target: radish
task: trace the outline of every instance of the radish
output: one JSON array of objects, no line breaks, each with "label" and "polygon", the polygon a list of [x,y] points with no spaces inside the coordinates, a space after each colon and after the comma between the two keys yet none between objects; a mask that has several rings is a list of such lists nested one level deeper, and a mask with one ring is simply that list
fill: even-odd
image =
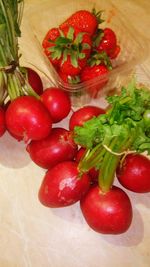
[{"label": "radish", "polygon": [[84,217],[86,221],[91,228],[97,232],[105,234],[119,234],[123,233],[128,230],[132,220],[132,208],[130,200],[126,193],[121,189],[115,186],[112,187],[108,192],[104,193],[103,193],[99,187],[100,186],[95,186],[90,189],[85,196],[81,199],[80,204],[81,209]]},{"label": "radish", "polygon": [[72,139],[70,131],[67,130],[63,128],[53,128],[49,136],[41,140],[36,141],[32,141],[28,144],[27,149],[31,158],[35,163],[41,167],[48,169],[60,162],[69,160],[73,160],[77,152],[77,146]]},{"label": "radish", "polygon": [[91,118],[95,116],[97,117],[98,115],[103,114],[105,113],[104,109],[100,108],[101,107],[91,106],[85,106],[81,108],[74,112],[71,117],[69,123],[69,129],[72,130],[73,130],[75,126],[82,126],[84,123],[85,122],[91,119]]},{"label": "radish", "polygon": [[6,130],[5,119],[5,113],[4,109],[0,106],[0,137],[4,135],[2,134],[4,134]]},{"label": "radish", "polygon": [[123,163],[122,161],[117,169],[117,173],[116,174],[118,179],[122,186],[134,192],[141,193],[145,193],[150,192],[150,160],[146,157],[144,155],[138,154],[128,154],[123,161]]},{"label": "radish", "polygon": [[71,109],[71,103],[69,95],[64,91],[58,88],[53,87],[51,88],[47,88],[43,93],[41,96],[41,100],[46,107],[49,111],[50,114],[54,124],[55,123],[56,123],[67,117]]},{"label": "radish", "polygon": [[52,126],[52,121],[48,111],[47,110],[41,102],[32,96],[21,96],[12,101],[9,105],[6,111],[6,126],[8,130],[12,135],[22,137],[24,138],[24,141],[33,140],[38,140],[46,137],[50,134]]},{"label": "radish", "polygon": [[[119,95],[112,95],[107,98],[108,102],[110,105],[105,114],[92,118],[84,123],[82,126],[78,126],[74,128],[73,134],[75,142],[82,147],[86,148],[86,153],[80,160],[78,167],[81,173],[89,172],[93,167],[100,170],[98,178],[98,186],[92,187],[86,195],[81,199],[81,209],[86,220],[92,229],[98,232],[108,234],[119,234],[125,232],[130,226],[132,219],[132,208],[131,203],[126,193],[113,185],[118,164],[121,168],[118,172],[118,177],[123,185],[132,190],[138,192],[150,192],[150,167],[149,160],[137,155],[135,156],[128,155],[125,159],[125,165],[123,162],[122,169],[120,164],[123,156],[129,151],[135,151],[139,153],[147,152],[150,156],[150,143],[149,112],[146,111],[150,109],[150,91],[146,88],[142,88],[138,89],[134,81],[131,81],[127,88],[123,87]],[[129,159],[132,157],[131,162]]]},{"label": "radish", "polygon": [[71,205],[75,203],[81,199],[84,194],[88,191],[90,185],[89,178],[87,174],[80,175],[77,167],[78,167],[77,163],[76,163],[72,161],[64,161],[54,166],[54,167],[47,171],[46,175],[45,175],[40,188],[39,190],[39,194],[38,194],[40,202],[44,205],[48,207],[55,208],[67,206]]},{"label": "radish", "polygon": [[41,95],[43,92],[43,84],[41,79],[37,72],[32,69],[28,67],[25,67],[26,73],[26,78],[28,82],[35,92],[39,95]]}]

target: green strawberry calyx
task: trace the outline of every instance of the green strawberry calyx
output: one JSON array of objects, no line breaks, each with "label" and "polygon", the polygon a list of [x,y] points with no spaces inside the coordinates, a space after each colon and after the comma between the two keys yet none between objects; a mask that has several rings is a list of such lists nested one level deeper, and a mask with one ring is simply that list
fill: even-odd
[{"label": "green strawberry calyx", "polygon": [[76,84],[80,83],[80,77],[77,75],[73,77],[69,76],[68,77],[68,83],[71,84]]},{"label": "green strawberry calyx", "polygon": [[110,70],[112,70],[112,65],[111,61],[109,57],[105,51],[99,52],[98,52],[95,50],[93,50],[89,59],[88,58],[88,63],[91,67],[97,65],[103,64]]},{"label": "green strawberry calyx", "polygon": [[102,15],[104,11],[105,10],[101,10],[97,12],[95,8],[95,6],[92,10],[92,14],[96,17],[98,24],[100,24],[104,22],[106,20],[102,19]]},{"label": "green strawberry calyx", "polygon": [[53,43],[55,45],[47,49],[51,52],[51,58],[54,59],[58,59],[62,58],[61,64],[62,64],[67,60],[68,56],[70,56],[71,62],[72,65],[77,68],[78,66],[78,61],[79,59],[83,59],[87,56],[86,55],[83,51],[85,49],[91,49],[91,46],[87,43],[83,43],[83,35],[88,33],[83,32],[79,32],[75,38],[74,34],[75,36],[75,30],[74,28],[70,26],[66,36],[64,34],[62,30],[58,30],[60,31],[60,36],[54,41],[49,40],[49,42]]},{"label": "green strawberry calyx", "polygon": [[98,47],[104,35],[104,30],[99,28],[100,29],[97,29],[96,33],[93,37],[92,44],[93,47]]}]

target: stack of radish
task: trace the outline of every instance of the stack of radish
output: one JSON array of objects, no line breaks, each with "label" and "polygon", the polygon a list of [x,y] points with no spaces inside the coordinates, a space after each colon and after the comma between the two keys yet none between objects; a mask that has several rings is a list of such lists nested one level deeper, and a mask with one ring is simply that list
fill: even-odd
[{"label": "stack of radish", "polygon": [[[109,176],[116,174],[120,183],[127,189],[135,192],[142,193],[150,192],[150,161],[147,156],[137,153],[130,153],[120,158],[120,154],[117,155],[117,167],[114,171],[108,167],[113,159],[110,151],[105,171],[108,176],[103,186],[99,181],[102,168],[98,169],[96,164],[91,167],[93,157],[88,161],[89,154],[92,152],[94,156],[95,164],[101,152],[97,150],[99,154],[92,150],[89,151],[86,146],[81,146],[76,140],[76,131],[85,127],[87,132],[91,131],[90,127],[84,126],[88,123],[97,118],[102,118],[110,111],[94,106],[85,106],[73,112],[71,109],[71,103],[68,94],[58,88],[51,87],[44,90],[37,100],[34,96],[21,96],[11,102],[4,112],[1,107],[0,122],[1,136],[6,128],[14,138],[27,142],[26,149],[34,163],[46,170],[46,172],[39,190],[39,200],[45,206],[52,208],[56,208],[68,206],[80,201],[81,210],[87,222],[91,228],[98,232],[106,234],[119,234],[125,232],[130,226],[132,219],[132,207],[130,199],[124,191],[113,184],[114,177],[109,188],[105,189],[109,182]],[[66,118],[69,119],[69,124],[67,129],[60,127],[55,124]],[[144,121],[149,121],[149,112],[144,113]],[[85,163],[88,163],[87,167]]]}]

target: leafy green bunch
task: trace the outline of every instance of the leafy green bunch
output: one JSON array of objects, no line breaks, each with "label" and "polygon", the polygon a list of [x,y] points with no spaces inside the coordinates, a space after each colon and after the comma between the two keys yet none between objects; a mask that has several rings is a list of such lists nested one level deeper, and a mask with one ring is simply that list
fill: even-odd
[{"label": "leafy green bunch", "polygon": [[108,97],[107,98],[110,107],[107,109],[106,113],[92,119],[84,123],[83,127],[75,127],[74,132],[74,139],[76,143],[87,149],[84,158],[80,162],[79,167],[81,172],[85,172],[94,167],[100,170],[99,184],[103,189],[105,191],[109,190],[110,186],[112,185],[116,169],[119,161],[122,155],[129,151],[132,151],[140,153],[145,152],[150,155],[150,90],[144,87],[140,88],[137,88],[135,80],[132,80],[130,84],[126,88],[122,86],[121,94]]},{"label": "leafy green bunch", "polygon": [[23,8],[24,0],[0,0],[0,104],[4,104],[3,103],[8,96],[10,100],[12,100],[21,95],[28,94],[34,95],[36,96],[34,92],[30,86],[26,82],[23,75],[22,76],[21,68],[19,64],[19,60],[20,56],[19,52],[18,39],[21,35],[20,26],[23,12]]}]

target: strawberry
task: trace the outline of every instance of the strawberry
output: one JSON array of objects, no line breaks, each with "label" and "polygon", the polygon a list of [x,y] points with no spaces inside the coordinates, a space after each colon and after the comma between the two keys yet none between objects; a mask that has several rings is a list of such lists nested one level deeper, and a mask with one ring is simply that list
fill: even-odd
[{"label": "strawberry", "polygon": [[103,22],[103,20],[101,18],[102,11],[96,13],[95,9],[93,9],[92,12],[85,10],[81,10],[77,11],[71,15],[68,19],[59,26],[61,30],[62,28],[63,30],[66,26],[70,26],[78,28],[80,31],[89,33],[90,36],[92,36],[96,31],[98,27],[98,24]]},{"label": "strawberry", "polygon": [[70,84],[78,84],[80,81],[80,77],[78,76],[71,76],[64,73],[63,73],[59,70],[58,72],[59,76],[63,81],[64,82]]},{"label": "strawberry", "polygon": [[117,45],[115,50],[114,51],[111,56],[111,59],[115,59],[118,55],[119,54],[121,49],[119,45]]},{"label": "strawberry", "polygon": [[53,43],[60,35],[59,29],[57,28],[51,28],[47,33],[42,43],[42,47],[44,48],[44,52],[50,61],[54,66],[58,66],[60,62],[60,59],[55,58],[54,60],[53,57],[50,55],[52,54],[49,49],[49,48],[54,46],[54,43]]},{"label": "strawberry", "polygon": [[45,37],[44,38],[43,42],[42,43],[43,48],[45,49],[50,46],[51,42],[50,44],[50,41],[55,41],[58,36],[59,38],[60,34],[59,29],[57,28],[51,28],[47,33]]},{"label": "strawberry", "polygon": [[61,72],[71,76],[78,75],[83,67],[85,66],[88,58],[89,58],[91,50],[92,42],[91,38],[88,34],[84,32],[84,33],[74,27],[70,27],[66,26],[63,30],[60,30],[60,36],[52,43],[55,45],[50,48],[49,48],[51,52],[51,57],[58,60],[61,59],[60,68]]},{"label": "strawberry", "polygon": [[81,82],[82,82],[93,79],[94,78],[102,76],[105,74],[109,74],[107,73],[109,72],[106,66],[102,64],[98,65],[92,66],[88,66],[90,65],[85,66],[81,73],[80,78],[81,76]]},{"label": "strawberry", "polygon": [[79,59],[78,60],[77,65],[72,65],[74,64],[71,59],[71,58],[70,54],[67,58],[67,59],[60,67],[61,72],[67,75],[74,76],[79,74],[84,66],[85,66],[87,62],[87,58]]},{"label": "strawberry", "polygon": [[80,77],[81,81],[81,82],[85,82],[95,78],[98,77],[102,79],[98,79],[100,80],[94,83],[89,85],[87,89],[88,93],[94,98],[96,98],[98,94],[98,93],[106,84],[108,80],[108,75],[109,71],[107,67],[103,64],[98,64],[100,65],[88,66],[90,65],[85,66],[81,73]]},{"label": "strawberry", "polygon": [[99,65],[101,64],[106,66],[109,70],[112,70],[112,64],[109,57],[105,51],[99,52],[98,51],[93,49],[90,56],[88,60],[88,63],[90,66]]},{"label": "strawberry", "polygon": [[97,32],[97,34],[95,39],[93,43],[94,43],[94,46],[97,51],[102,52],[100,51],[105,51],[110,58],[114,58],[114,54],[117,46],[117,40],[115,32],[112,29],[108,28],[103,29],[105,30],[99,29]]}]

